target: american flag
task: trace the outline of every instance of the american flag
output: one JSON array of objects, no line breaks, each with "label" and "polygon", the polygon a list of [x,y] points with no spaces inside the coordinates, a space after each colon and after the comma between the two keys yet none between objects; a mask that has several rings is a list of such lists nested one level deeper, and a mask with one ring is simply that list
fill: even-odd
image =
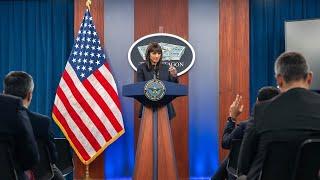
[{"label": "american flag", "polygon": [[71,145],[80,159],[85,164],[90,164],[97,156],[103,152],[105,148],[113,142],[124,133],[124,128],[117,88],[109,65],[105,54],[101,46],[92,17],[88,9],[86,11],[72,50],[63,73],[58,87],[56,93],[52,114],[53,118],[69,141]]}]

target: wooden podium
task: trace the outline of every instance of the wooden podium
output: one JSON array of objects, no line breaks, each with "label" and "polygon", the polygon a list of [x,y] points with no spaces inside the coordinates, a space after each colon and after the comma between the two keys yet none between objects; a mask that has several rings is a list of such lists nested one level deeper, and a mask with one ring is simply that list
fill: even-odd
[{"label": "wooden podium", "polygon": [[145,86],[148,81],[123,86],[123,95],[127,97],[132,97],[134,98],[143,104],[143,110],[142,121],[140,127],[137,147],[135,161],[134,175],[133,179],[138,180],[157,180],[168,179],[173,180],[178,179],[177,167],[175,157],[174,149],[171,135],[171,131],[167,108],[166,105],[171,102],[175,97],[187,95],[187,87],[179,84],[165,81],[162,81],[165,87],[165,95],[157,101],[148,99],[145,95]]}]

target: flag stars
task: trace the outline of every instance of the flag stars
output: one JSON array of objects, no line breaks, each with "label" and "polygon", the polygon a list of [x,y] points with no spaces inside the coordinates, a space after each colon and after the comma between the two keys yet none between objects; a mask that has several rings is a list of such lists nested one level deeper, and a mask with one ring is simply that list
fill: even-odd
[{"label": "flag stars", "polygon": [[72,51],[70,60],[69,60],[77,74],[77,75],[81,81],[88,76],[102,65],[103,65],[105,61],[106,55],[103,51],[100,40],[98,39],[98,35],[96,31],[96,28],[92,21],[92,17],[90,15],[86,15],[79,31]]}]

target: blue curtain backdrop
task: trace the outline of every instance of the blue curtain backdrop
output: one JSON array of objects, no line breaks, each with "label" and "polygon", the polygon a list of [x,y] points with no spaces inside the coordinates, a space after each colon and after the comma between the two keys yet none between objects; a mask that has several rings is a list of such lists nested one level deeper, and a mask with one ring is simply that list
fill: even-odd
[{"label": "blue curtain backdrop", "polygon": [[[73,19],[73,0],[14,0],[5,0],[0,2],[0,13],[1,11],[0,21],[0,78],[2,82],[5,75],[9,72],[15,70],[22,70],[27,72],[33,76],[35,84],[35,88],[30,109],[37,112],[47,115],[50,117],[56,89],[66,62],[72,47],[73,41],[73,28],[74,24]],[[60,132],[55,125],[55,129],[56,136],[61,136]],[[0,83],[1,93],[3,89],[3,83]]]},{"label": "blue curtain backdrop", "polygon": [[250,100],[251,108],[255,100],[258,89],[267,85],[276,85],[274,77],[274,61],[281,53],[285,51],[285,40],[284,23],[285,21],[317,18],[320,18],[320,0],[250,0]]}]

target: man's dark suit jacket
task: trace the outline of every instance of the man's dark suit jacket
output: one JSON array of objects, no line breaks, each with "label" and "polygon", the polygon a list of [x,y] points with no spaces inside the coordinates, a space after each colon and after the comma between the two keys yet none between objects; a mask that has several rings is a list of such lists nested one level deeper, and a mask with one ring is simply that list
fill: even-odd
[{"label": "man's dark suit jacket", "polygon": [[[137,80],[138,82],[151,80],[152,79],[154,78],[154,74],[158,74],[157,78],[161,80],[166,81],[174,82],[178,83],[178,78],[176,77],[172,77],[169,72],[169,65],[163,64],[161,66],[158,72],[156,72],[153,70],[148,70],[146,62],[142,64],[140,64],[137,68]],[[175,111],[173,106],[170,102],[167,106],[168,111],[169,119],[172,119],[174,116],[175,118]],[[142,106],[141,106],[139,114],[139,118],[143,117],[142,116]]]},{"label": "man's dark suit jacket", "polygon": [[[247,121],[243,121],[236,125],[235,120],[230,117],[228,117],[227,123],[224,129],[223,135],[221,143],[222,148],[226,149],[230,149],[231,147],[232,140],[237,139],[242,139],[245,132],[246,127],[251,118]],[[212,180],[229,179],[235,179],[232,175],[228,175],[228,173],[226,169],[227,167],[227,163],[229,159],[229,156],[222,161],[222,162],[212,178],[211,177]]]},{"label": "man's dark suit jacket", "polygon": [[32,128],[27,114],[22,105],[21,99],[12,96],[6,95],[0,95],[0,138],[9,140],[12,144],[15,166],[19,179],[25,179],[24,171],[32,168],[36,164],[37,164],[39,160],[39,156],[36,142],[34,137]]},{"label": "man's dark suit jacket", "polygon": [[31,111],[26,109],[27,113],[31,123],[33,129],[34,135],[37,141],[39,140],[47,144],[49,150],[52,163],[55,163],[57,158],[57,154],[55,145],[54,141],[54,137],[53,132],[52,132],[50,127],[51,125],[51,121],[49,117]]},{"label": "man's dark suit jacket", "polygon": [[320,131],[320,95],[306,89],[300,88],[293,88],[271,100],[255,106],[254,120],[248,124],[247,131],[244,137],[241,149],[238,163],[240,174],[246,174],[248,179],[258,179],[260,171],[261,171],[266,152],[267,146],[270,142],[281,140],[288,141],[297,140],[301,139],[302,140],[314,135],[318,135]]},{"label": "man's dark suit jacket", "polygon": [[225,128],[224,130],[221,144],[222,148],[226,149],[230,149],[231,148],[231,144],[232,140],[237,139],[242,139],[244,135],[246,129],[248,122],[252,119],[251,116],[249,120],[240,122],[236,127],[236,124],[234,120],[233,122],[230,118],[232,117],[229,117]]}]

